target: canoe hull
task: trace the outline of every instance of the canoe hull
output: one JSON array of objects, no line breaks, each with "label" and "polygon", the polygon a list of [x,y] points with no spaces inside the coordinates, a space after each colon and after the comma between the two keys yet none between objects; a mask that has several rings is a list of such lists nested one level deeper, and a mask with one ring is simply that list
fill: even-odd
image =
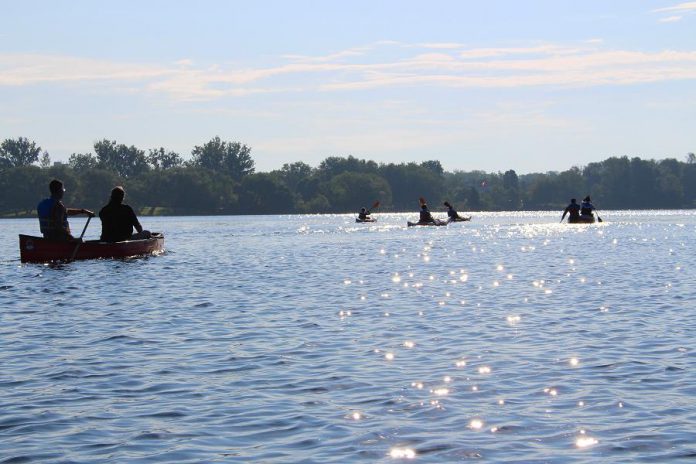
[{"label": "canoe hull", "polygon": [[365,219],[356,218],[355,221],[357,223],[366,223],[377,222],[376,219],[371,218]]},{"label": "canoe hull", "polygon": [[164,251],[164,236],[160,234],[155,234],[149,239],[124,241],[112,243],[96,241],[74,242],[49,240],[42,237],[29,236],[19,234],[20,258],[22,262],[32,262],[39,263],[55,261],[62,261],[107,258],[124,258],[128,257],[159,254]]},{"label": "canoe hull", "polygon": [[462,216],[458,217],[453,219],[452,218],[448,219],[448,222],[464,222],[469,221],[471,220],[471,216],[467,217],[460,217]]},{"label": "canoe hull", "polygon": [[434,222],[423,223],[419,222],[412,222],[408,221],[407,224],[408,227],[419,226],[446,226],[448,223],[445,221],[437,220]]},{"label": "canoe hull", "polygon": [[582,215],[577,218],[573,219],[568,218],[568,223],[573,224],[590,224],[595,222],[595,218],[594,215]]}]

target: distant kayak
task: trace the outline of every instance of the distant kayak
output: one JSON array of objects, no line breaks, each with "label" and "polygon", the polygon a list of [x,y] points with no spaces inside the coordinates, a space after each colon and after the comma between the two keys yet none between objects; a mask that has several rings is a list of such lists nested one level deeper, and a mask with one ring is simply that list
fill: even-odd
[{"label": "distant kayak", "polygon": [[417,226],[445,226],[449,223],[446,221],[444,221],[437,219],[433,222],[412,222],[408,221],[407,224],[408,227]]},{"label": "distant kayak", "polygon": [[368,218],[364,219],[356,218],[355,221],[357,223],[362,223],[377,222],[377,220],[373,218]]},{"label": "distant kayak", "polygon": [[467,217],[458,216],[457,218],[451,219],[453,218],[448,219],[448,222],[462,222],[469,221],[471,220],[471,216]]},{"label": "distant kayak", "polygon": [[590,224],[595,222],[595,218],[594,215],[582,215],[576,218],[570,218],[568,219],[568,223],[573,224]]}]

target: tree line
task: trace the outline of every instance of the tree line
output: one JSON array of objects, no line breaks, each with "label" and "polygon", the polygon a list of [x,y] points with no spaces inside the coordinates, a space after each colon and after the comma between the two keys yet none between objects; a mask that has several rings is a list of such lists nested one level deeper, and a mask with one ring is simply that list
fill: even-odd
[{"label": "tree line", "polygon": [[268,172],[256,172],[250,146],[237,142],[225,141],[217,137],[192,149],[188,160],[178,153],[161,147],[144,150],[106,139],[95,142],[93,153],[73,153],[66,163],[52,163],[49,154],[33,141],[23,137],[4,140],[0,145],[0,217],[32,215],[38,201],[48,195],[47,186],[52,178],[62,179],[67,186],[66,204],[98,210],[106,201],[112,186],[123,185],[127,193],[127,202],[142,214],[192,215],[227,214],[343,213],[354,212],[379,200],[381,211],[412,211],[418,209],[418,197],[426,197],[435,211],[447,199],[462,211],[537,210],[562,209],[571,197],[581,198],[589,193],[598,207],[605,209],[672,209],[696,207],[696,156],[690,152],[684,161],[669,158],[660,160],[623,157],[616,157],[559,172],[534,173],[519,175],[512,169],[504,172],[464,171],[446,172],[437,160],[414,163],[382,163],[350,156],[329,156],[315,168],[301,161],[285,164],[279,169]]}]

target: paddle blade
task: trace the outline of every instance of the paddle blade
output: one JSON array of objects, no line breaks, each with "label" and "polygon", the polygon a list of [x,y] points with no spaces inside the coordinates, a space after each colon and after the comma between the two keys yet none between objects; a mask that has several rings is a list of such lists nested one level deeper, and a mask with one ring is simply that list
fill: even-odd
[{"label": "paddle blade", "polygon": [[598,222],[601,222],[599,223],[603,222],[602,218],[598,216],[597,215]]},{"label": "paddle blade", "polygon": [[379,207],[380,205],[380,201],[376,201],[372,206],[371,210],[372,209],[375,209]]},{"label": "paddle blade", "polygon": [[424,197],[419,197],[419,202],[421,206],[422,206],[426,204],[426,199],[425,201]]}]

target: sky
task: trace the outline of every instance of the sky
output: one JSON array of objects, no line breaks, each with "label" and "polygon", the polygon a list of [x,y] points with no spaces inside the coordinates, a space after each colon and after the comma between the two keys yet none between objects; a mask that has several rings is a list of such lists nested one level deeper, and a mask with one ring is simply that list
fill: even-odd
[{"label": "sky", "polygon": [[383,163],[439,160],[446,170],[516,171],[520,173],[559,171],[616,156],[683,160],[696,149],[696,1],[642,0],[393,0],[313,0],[81,1],[0,0],[0,139],[27,137],[48,151],[53,161],[65,161],[73,153],[92,153],[94,142],[105,138],[143,149],[163,147],[189,158],[192,148],[216,137],[249,145],[258,171],[271,171],[298,160],[316,167],[325,157],[350,155]]}]

